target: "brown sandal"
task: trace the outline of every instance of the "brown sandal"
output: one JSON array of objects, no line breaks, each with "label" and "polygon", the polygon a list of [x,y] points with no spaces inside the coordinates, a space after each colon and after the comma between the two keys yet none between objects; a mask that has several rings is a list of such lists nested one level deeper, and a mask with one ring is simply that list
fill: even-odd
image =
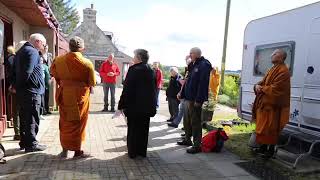
[{"label": "brown sandal", "polygon": [[76,152],[73,158],[75,159],[79,159],[93,157],[88,153],[83,152],[85,151],[80,151],[80,152],[78,155]]}]

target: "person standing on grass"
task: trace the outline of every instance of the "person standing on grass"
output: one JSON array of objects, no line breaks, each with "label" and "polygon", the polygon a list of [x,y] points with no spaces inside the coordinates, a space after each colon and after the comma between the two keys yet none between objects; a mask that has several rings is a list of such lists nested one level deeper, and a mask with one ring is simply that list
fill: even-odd
[{"label": "person standing on grass", "polygon": [[110,112],[115,112],[115,97],[116,79],[118,75],[119,77],[120,73],[118,66],[114,61],[114,54],[110,54],[108,58],[106,60],[101,66],[100,71],[100,75],[102,78],[104,94],[104,107],[102,111],[103,112],[107,112],[108,110],[109,103],[108,101],[109,89],[111,93],[111,107]]},{"label": "person standing on grass", "polygon": [[275,151],[275,146],[277,143],[280,134],[282,130],[289,121],[290,109],[290,73],[288,68],[285,63],[284,63],[287,57],[287,53],[282,49],[278,49],[273,52],[271,60],[273,64],[272,68],[268,72],[265,76],[262,81],[258,82],[254,87],[254,91],[256,95],[253,107],[253,117],[252,119],[256,121],[256,143],[262,145],[256,152],[267,158],[272,157]]},{"label": "person standing on grass", "polygon": [[159,106],[159,94],[161,89],[163,85],[163,74],[159,66],[160,66],[160,63],[158,62],[154,62],[153,64],[153,68],[156,78],[156,85],[157,89],[156,93],[157,99],[157,103],[156,105],[158,110]]}]

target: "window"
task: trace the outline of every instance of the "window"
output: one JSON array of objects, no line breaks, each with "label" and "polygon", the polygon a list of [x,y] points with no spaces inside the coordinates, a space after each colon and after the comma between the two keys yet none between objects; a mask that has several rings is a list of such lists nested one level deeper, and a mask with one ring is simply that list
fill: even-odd
[{"label": "window", "polygon": [[95,64],[94,62],[95,66],[95,70],[99,72],[100,72],[100,68],[101,66],[104,61],[105,60],[95,60]]},{"label": "window", "polygon": [[264,76],[271,67],[272,67],[271,56],[274,51],[281,48],[287,52],[287,58],[285,61],[288,67],[291,74],[292,74],[293,70],[294,54],[295,42],[291,41],[287,42],[272,44],[257,46],[255,50],[254,67],[254,75],[257,76]]}]

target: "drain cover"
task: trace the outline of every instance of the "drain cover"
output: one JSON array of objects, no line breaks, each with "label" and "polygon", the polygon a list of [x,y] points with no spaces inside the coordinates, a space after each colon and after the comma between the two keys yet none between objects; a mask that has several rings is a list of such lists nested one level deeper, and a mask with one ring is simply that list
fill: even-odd
[{"label": "drain cover", "polygon": [[243,162],[235,163],[239,166],[244,169],[251,174],[261,179],[266,180],[290,180],[288,176],[283,175],[275,170],[269,167],[264,163],[263,162],[251,161],[246,161],[248,162]]}]

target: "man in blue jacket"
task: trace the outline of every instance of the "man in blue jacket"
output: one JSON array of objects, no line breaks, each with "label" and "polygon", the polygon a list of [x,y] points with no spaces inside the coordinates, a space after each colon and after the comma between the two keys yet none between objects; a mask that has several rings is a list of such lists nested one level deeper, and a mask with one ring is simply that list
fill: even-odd
[{"label": "man in blue jacket", "polygon": [[19,144],[21,149],[25,149],[25,153],[37,151],[42,151],[46,149],[46,146],[40,145],[36,139],[36,136],[39,130],[39,115],[41,100],[41,96],[44,92],[44,80],[42,76],[42,64],[41,66],[39,51],[43,50],[46,43],[45,37],[41,34],[36,33],[31,35],[29,41],[24,44],[16,54],[15,61],[15,70],[13,75],[14,79],[11,89],[12,91],[16,91],[19,110],[20,124],[20,133],[21,139]]},{"label": "man in blue jacket", "polygon": [[[177,143],[180,145],[192,146],[191,148],[187,149],[187,153],[195,154],[201,152],[202,127],[201,124],[201,111],[203,102],[208,100],[208,90],[210,74],[212,67],[210,62],[201,55],[201,50],[196,47],[190,50],[190,56],[192,65],[192,69],[189,73],[187,81],[181,94],[181,98],[185,100],[186,109],[185,110],[185,119],[184,123],[185,135],[185,139]],[[191,139],[191,135],[193,138],[193,144]]]}]

